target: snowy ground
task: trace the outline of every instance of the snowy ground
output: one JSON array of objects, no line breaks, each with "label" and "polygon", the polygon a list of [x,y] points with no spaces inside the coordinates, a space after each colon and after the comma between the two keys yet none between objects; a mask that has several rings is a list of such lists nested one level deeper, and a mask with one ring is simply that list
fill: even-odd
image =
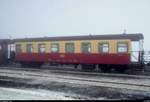
[{"label": "snowy ground", "polygon": [[8,88],[0,87],[0,100],[73,100],[77,98],[74,98],[67,94],[59,92],[51,91],[44,90],[40,89],[24,89]]},{"label": "snowy ground", "polygon": [[[150,89],[149,87],[150,83],[150,78],[129,78],[115,77],[95,76],[89,76],[62,74],[58,74],[46,71],[31,71],[17,70],[5,69],[1,69],[0,72],[0,100],[77,100],[81,99],[86,100],[92,100],[123,99],[142,99],[146,97],[150,97]],[[147,85],[148,87],[144,88],[141,86],[136,87],[124,85],[125,84],[112,85],[111,82],[120,82],[130,84]],[[111,83],[102,83],[106,81]],[[3,88],[5,87],[11,87],[9,88]],[[87,81],[87,79],[89,80],[91,81]],[[102,81],[101,83],[99,82]]]}]

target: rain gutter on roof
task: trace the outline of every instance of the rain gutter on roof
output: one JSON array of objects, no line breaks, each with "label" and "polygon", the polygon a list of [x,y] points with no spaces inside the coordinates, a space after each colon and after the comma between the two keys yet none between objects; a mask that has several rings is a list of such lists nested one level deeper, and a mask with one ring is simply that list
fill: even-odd
[{"label": "rain gutter on roof", "polygon": [[84,35],[80,36],[72,36],[58,37],[47,37],[33,38],[28,38],[18,39],[14,39],[14,42],[18,42],[31,41],[60,41],[75,40],[103,40],[118,39],[130,39],[132,41],[138,41],[144,39],[143,34],[141,33],[136,33],[134,34],[118,34],[112,35],[114,34],[109,35],[111,34],[107,35],[88,35],[82,36]]}]

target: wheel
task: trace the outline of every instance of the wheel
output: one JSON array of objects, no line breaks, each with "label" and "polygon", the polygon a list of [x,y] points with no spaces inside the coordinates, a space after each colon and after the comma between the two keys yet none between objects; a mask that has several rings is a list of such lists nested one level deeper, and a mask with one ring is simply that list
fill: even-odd
[{"label": "wheel", "polygon": [[21,65],[23,67],[28,68],[26,67],[38,68],[42,66],[42,63],[30,62],[22,62]]},{"label": "wheel", "polygon": [[104,67],[101,67],[101,71],[105,73],[105,72],[109,72],[108,68]]},{"label": "wheel", "polygon": [[94,71],[96,67],[94,66],[96,65],[82,65],[82,70],[85,71]]},{"label": "wheel", "polygon": [[116,68],[115,71],[119,73],[124,73],[125,71],[125,69],[123,68]]},{"label": "wheel", "polygon": [[120,67],[116,67],[115,70],[116,72],[120,73],[124,73],[129,69],[127,67],[123,66],[118,66]]},{"label": "wheel", "polygon": [[111,72],[111,67],[108,65],[100,65],[99,67],[101,71],[102,72],[106,73],[107,72]]},{"label": "wheel", "polygon": [[25,62],[21,62],[21,67],[27,68],[28,66],[29,68],[29,64]]},{"label": "wheel", "polygon": [[74,65],[74,68],[77,69],[78,67],[78,65]]},{"label": "wheel", "polygon": [[40,68],[42,65],[42,63],[38,63],[34,62],[28,65],[31,67],[36,68]]}]

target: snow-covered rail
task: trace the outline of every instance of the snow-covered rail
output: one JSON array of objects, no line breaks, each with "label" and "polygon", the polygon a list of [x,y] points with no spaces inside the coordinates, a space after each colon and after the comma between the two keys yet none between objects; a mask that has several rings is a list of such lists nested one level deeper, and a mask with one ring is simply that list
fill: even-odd
[{"label": "snow-covered rail", "polygon": [[57,74],[52,72],[32,71],[18,70],[6,69],[2,68],[4,69],[0,69],[0,76],[6,76],[10,77],[21,78],[33,79],[35,80],[30,83],[36,83],[41,82],[52,81],[65,83],[80,84],[94,86],[101,86],[113,88],[120,88],[133,90],[137,90],[141,91],[150,92],[150,82],[149,78],[143,77],[141,78],[130,78],[112,77],[100,76],[94,77],[81,75],[79,76],[70,75],[66,74],[67,75],[61,74]]}]

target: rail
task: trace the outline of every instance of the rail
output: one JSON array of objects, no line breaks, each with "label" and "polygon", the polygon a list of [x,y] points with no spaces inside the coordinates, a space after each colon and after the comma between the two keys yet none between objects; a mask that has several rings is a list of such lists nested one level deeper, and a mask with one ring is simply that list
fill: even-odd
[{"label": "rail", "polygon": [[[132,79],[130,78],[127,80],[126,81],[122,79],[114,78],[114,80],[107,78],[89,77],[91,76],[87,77],[84,77],[84,75],[80,76],[64,75],[58,74],[60,75],[52,74],[51,72],[51,74],[43,72],[29,72],[25,71],[27,72],[20,70],[14,71],[6,69],[4,70],[0,70],[1,76],[15,77],[18,78],[18,77],[25,78],[39,79],[52,80],[52,81],[54,80],[58,82],[62,82],[69,83],[79,84],[80,82],[80,84],[96,86],[101,86],[119,88],[127,89],[136,90],[142,91],[149,92],[150,88],[150,85],[145,81],[149,81],[149,79],[143,79],[145,80],[141,79],[143,80],[139,79],[136,79],[136,82],[134,78]],[[143,83],[139,83],[139,81],[143,81]]]}]

